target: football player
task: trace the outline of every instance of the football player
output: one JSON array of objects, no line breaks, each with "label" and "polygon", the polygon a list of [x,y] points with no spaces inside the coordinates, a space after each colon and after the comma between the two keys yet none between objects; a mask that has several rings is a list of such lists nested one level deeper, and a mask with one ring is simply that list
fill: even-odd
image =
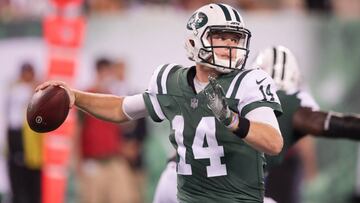
[{"label": "football player", "polygon": [[[266,155],[266,171],[271,173],[272,169],[282,163],[285,157],[286,152],[302,138],[308,135],[313,135],[316,137],[324,137],[332,139],[337,138],[346,138],[357,141],[360,140],[360,117],[354,115],[320,111],[318,105],[310,94],[302,89],[301,73],[296,59],[290,50],[282,46],[274,46],[276,47],[267,48],[260,52],[256,59],[255,63],[252,67],[258,67],[266,71],[274,80],[279,90],[277,92],[283,108],[283,116],[277,117],[284,140],[284,145],[280,154],[276,156],[270,156]],[[176,198],[173,194],[176,189],[176,180],[174,177],[175,172],[174,165],[174,159],[170,159],[158,182],[154,198],[154,203],[177,203]],[[270,197],[279,200],[278,196],[272,196],[270,191]],[[271,203],[272,199],[265,199],[265,202]],[[266,188],[267,191],[272,188]]]},{"label": "football player", "polygon": [[289,148],[306,135],[312,135],[316,137],[332,138],[344,138],[357,141],[360,140],[360,117],[356,114],[346,114],[329,111],[321,111],[312,96],[302,88],[302,79],[296,58],[291,51],[283,46],[277,46],[265,49],[257,56],[255,64],[259,67],[267,72],[271,75],[279,89],[277,92],[281,101],[284,112],[278,119],[281,131],[284,138],[284,146],[281,153],[276,156],[267,156],[267,168],[270,169],[282,161]]},{"label": "football player", "polygon": [[[300,187],[298,180],[294,179],[294,174],[290,175],[290,179],[294,180],[278,180],[279,173],[282,177],[286,176],[278,166],[287,158],[291,157],[287,153],[291,147],[297,143],[301,139],[308,135],[312,135],[316,137],[335,138],[345,138],[357,141],[360,140],[360,117],[355,115],[321,111],[312,96],[302,88],[302,78],[297,60],[291,51],[285,47],[281,46],[276,46],[267,48],[260,52],[255,61],[255,65],[266,71],[271,75],[279,89],[277,93],[282,103],[284,113],[278,120],[284,141],[284,146],[282,152],[277,156],[266,156],[266,170],[270,172],[266,182],[266,195],[280,202],[294,202],[298,196]],[[287,192],[281,191],[281,193],[275,188],[280,182],[287,183]],[[292,173],[288,169],[286,173]]]},{"label": "football player", "polygon": [[180,202],[262,202],[264,190],[263,168],[264,164],[264,153],[272,155],[278,154],[282,148],[283,142],[276,117],[276,113],[281,113],[281,108],[273,80],[262,70],[244,70],[248,56],[251,33],[245,27],[244,22],[239,12],[229,5],[223,4],[208,4],[195,11],[186,25],[187,33],[185,45],[189,59],[195,62],[195,67],[185,67],[175,64],[167,64],[159,66],[153,74],[146,92],[138,95],[123,97],[89,93],[69,88],[65,83],[57,81],[45,82],[36,89],[42,89],[49,85],[59,85],[64,87],[71,98],[71,104],[75,104],[79,108],[99,118],[114,122],[122,122],[149,116],[156,122],[168,120],[171,126],[169,139],[177,151],[176,162],[178,184],[177,189],[177,197]]}]

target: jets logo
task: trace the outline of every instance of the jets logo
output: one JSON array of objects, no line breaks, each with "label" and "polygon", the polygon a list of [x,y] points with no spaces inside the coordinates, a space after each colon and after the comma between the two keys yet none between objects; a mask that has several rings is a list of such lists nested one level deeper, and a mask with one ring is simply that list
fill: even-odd
[{"label": "jets logo", "polygon": [[207,24],[208,20],[208,18],[204,13],[200,12],[196,13],[194,13],[190,18],[187,24],[187,29],[191,30],[196,29],[198,29],[202,27],[206,24]]}]

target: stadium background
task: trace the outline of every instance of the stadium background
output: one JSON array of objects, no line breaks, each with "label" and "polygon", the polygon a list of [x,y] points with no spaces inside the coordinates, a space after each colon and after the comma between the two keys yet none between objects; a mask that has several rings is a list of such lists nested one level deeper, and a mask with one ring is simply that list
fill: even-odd
[{"label": "stadium background", "polygon": [[[270,45],[282,44],[290,48],[298,58],[305,79],[308,83],[307,87],[313,94],[323,109],[345,112],[360,113],[360,17],[360,5],[356,1],[346,0],[347,4],[354,4],[357,15],[346,16],[347,11],[333,12],[318,12],[304,11],[292,8],[274,8],[264,11],[242,10],[247,27],[252,31],[251,52],[248,65],[259,50]],[[139,3],[117,12],[106,13],[96,12],[87,14],[87,20],[84,43],[79,56],[79,65],[76,77],[75,86],[82,89],[90,83],[93,76],[92,64],[95,57],[104,54],[125,59],[128,65],[128,81],[132,88],[142,92],[146,87],[152,72],[159,64],[170,62],[188,65],[183,47],[184,28],[191,11],[181,9],[156,1],[152,4],[145,4]],[[47,54],[46,45],[42,38],[41,12],[30,18],[13,17],[9,16],[0,8],[0,107],[0,132],[1,170],[4,170],[5,129],[6,117],[5,113],[6,103],[7,86],[17,73],[17,68],[22,60],[30,59],[35,64],[39,71],[39,77],[43,77],[46,67],[44,59]],[[348,141],[317,139],[317,155],[319,163],[320,172],[315,181],[303,186],[303,202],[314,203],[323,203],[327,202],[344,203],[355,193],[357,186],[356,182],[360,177],[357,167],[359,157],[358,148],[358,143]],[[171,147],[167,139],[168,129],[167,122],[160,125],[155,124],[149,120],[150,125],[149,134],[145,146],[147,177],[146,196],[147,202],[151,201],[155,185],[171,151]],[[67,202],[74,202],[74,184],[69,181]],[[0,191],[5,191],[9,188],[4,176],[0,178]]]}]

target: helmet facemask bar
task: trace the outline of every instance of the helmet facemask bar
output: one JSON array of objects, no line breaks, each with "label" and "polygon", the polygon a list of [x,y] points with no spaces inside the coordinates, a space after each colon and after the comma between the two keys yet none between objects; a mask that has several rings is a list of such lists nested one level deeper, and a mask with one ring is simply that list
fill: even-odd
[{"label": "helmet facemask bar", "polygon": [[[202,47],[199,52],[198,56],[202,61],[203,64],[217,69],[222,72],[229,72],[233,70],[239,70],[245,67],[249,52],[249,44],[251,35],[249,30],[235,26],[208,26],[203,33],[200,39],[201,39]],[[236,46],[222,45],[213,45],[213,40],[212,36],[216,34],[221,34],[224,33],[228,33],[240,35],[238,44]],[[227,49],[229,53],[228,59],[221,59],[215,52],[216,49]],[[234,53],[236,55],[234,58]]]}]

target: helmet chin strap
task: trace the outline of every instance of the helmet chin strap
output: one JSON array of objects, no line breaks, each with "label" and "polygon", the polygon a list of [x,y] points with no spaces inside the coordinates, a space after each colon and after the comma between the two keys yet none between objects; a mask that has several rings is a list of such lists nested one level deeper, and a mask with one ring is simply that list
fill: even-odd
[{"label": "helmet chin strap", "polygon": [[219,67],[215,67],[216,70],[221,73],[229,73],[235,70],[233,69],[223,68]]},{"label": "helmet chin strap", "polygon": [[231,61],[231,67],[230,64],[230,59],[223,59],[219,58],[215,53],[214,55],[214,63],[221,66],[228,67],[230,68],[228,68],[216,67],[217,70],[223,73],[228,73],[236,69],[243,63],[244,59],[243,57],[237,57],[239,58],[235,61]]},{"label": "helmet chin strap", "polygon": [[[231,68],[230,65],[230,60],[228,59],[222,59],[219,57],[214,53],[214,61],[211,63],[217,64],[215,65],[211,64],[210,62],[212,59],[213,54],[210,52],[203,50],[202,55],[205,58],[207,58],[207,60],[201,60],[199,63],[204,65],[208,67],[216,69],[218,72],[225,73],[229,73],[235,70],[240,69],[239,66],[244,63],[245,58],[238,53],[237,56],[237,60],[231,62]],[[222,67],[218,67],[220,66],[224,66]],[[229,67],[227,68],[223,68],[225,67]],[[218,65],[220,65],[219,66],[215,66]]]},{"label": "helmet chin strap", "polygon": [[215,69],[220,72],[223,73],[229,73],[233,71],[235,69],[230,69],[230,68],[229,65],[230,61],[225,59],[220,59],[220,58],[216,56],[216,53],[214,56],[215,61],[214,62],[215,64],[227,67],[229,67],[229,68],[224,68],[215,66]]},{"label": "helmet chin strap", "polygon": [[232,61],[231,62],[231,66],[229,66],[230,64],[230,59],[223,59],[219,58],[215,53],[214,56],[214,61],[215,59],[214,63],[219,65],[231,68],[235,68],[236,62]]}]

